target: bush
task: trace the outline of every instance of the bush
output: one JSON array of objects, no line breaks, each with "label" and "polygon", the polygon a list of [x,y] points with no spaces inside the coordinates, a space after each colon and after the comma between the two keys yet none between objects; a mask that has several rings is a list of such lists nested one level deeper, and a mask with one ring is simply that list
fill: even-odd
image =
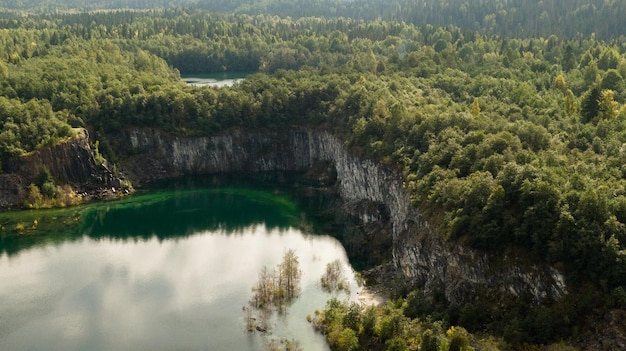
[{"label": "bush", "polygon": [[25,207],[32,208],[38,208],[42,207],[44,203],[44,199],[42,195],[38,186],[34,184],[31,184],[28,188],[28,196],[26,202]]},{"label": "bush", "polygon": [[397,310],[391,310],[387,315],[383,317],[378,325],[378,335],[381,339],[386,340],[391,339],[401,331],[402,325],[405,317]]},{"label": "bush", "polygon": [[373,306],[369,306],[363,314],[362,319],[362,324],[363,332],[366,336],[371,337],[374,335],[375,328],[377,321],[376,312],[376,308]]},{"label": "bush", "polygon": [[41,194],[50,199],[56,199],[60,196],[61,192],[61,188],[51,181],[48,181],[44,183],[40,186]]},{"label": "bush", "polygon": [[422,335],[422,339],[421,341],[419,350],[422,351],[438,351],[439,349],[439,339],[437,336],[432,330],[428,329]]},{"label": "bush", "polygon": [[328,335],[328,339],[329,343],[333,346],[333,350],[342,351],[350,351],[357,350],[359,346],[359,341],[356,333],[353,329],[347,328],[341,329],[337,328]]},{"label": "bush", "polygon": [[385,350],[388,351],[407,351],[408,347],[406,343],[403,339],[396,337],[395,338],[388,340],[385,344]]},{"label": "bush", "polygon": [[462,327],[451,326],[446,333],[449,338],[449,351],[470,351],[474,349],[470,345],[468,332]]}]

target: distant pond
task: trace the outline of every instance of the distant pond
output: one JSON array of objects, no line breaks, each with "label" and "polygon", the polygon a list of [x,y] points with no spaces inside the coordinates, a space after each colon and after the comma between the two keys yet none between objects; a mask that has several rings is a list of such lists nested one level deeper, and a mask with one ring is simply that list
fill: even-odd
[{"label": "distant pond", "polygon": [[[270,339],[296,339],[304,350],[328,350],[324,337],[314,331],[305,317],[324,307],[331,294],[321,290],[320,281],[328,263],[339,259],[349,281],[350,293],[336,293],[339,298],[356,300],[358,285],[342,244],[330,236],[316,231],[299,205],[289,194],[276,190],[241,187],[174,189],[153,191],[115,202],[92,204],[69,209],[16,212],[0,217],[3,228],[0,248],[0,350],[264,350]],[[243,309],[253,295],[251,290],[263,266],[274,268],[288,249],[295,249],[302,273],[301,296],[282,314],[272,314],[269,333],[246,331],[246,314]],[[18,236],[7,233],[19,223],[27,229]],[[46,232],[36,234],[40,227],[47,227]]]},{"label": "distant pond", "polygon": [[182,75],[181,79],[189,85],[203,87],[201,86],[224,87],[231,86],[244,80],[250,73],[233,73],[214,73],[198,74]]}]

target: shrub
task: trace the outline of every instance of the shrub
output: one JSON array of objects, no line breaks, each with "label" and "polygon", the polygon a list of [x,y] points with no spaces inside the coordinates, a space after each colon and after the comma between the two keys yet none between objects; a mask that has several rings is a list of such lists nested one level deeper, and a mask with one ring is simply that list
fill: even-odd
[{"label": "shrub", "polygon": [[450,340],[449,345],[449,351],[470,351],[474,349],[470,345],[468,332],[462,327],[451,326],[446,333]]},{"label": "shrub", "polygon": [[42,195],[38,186],[34,184],[30,184],[28,188],[28,196],[26,202],[25,207],[32,208],[38,208],[42,207],[44,203],[44,199]]}]

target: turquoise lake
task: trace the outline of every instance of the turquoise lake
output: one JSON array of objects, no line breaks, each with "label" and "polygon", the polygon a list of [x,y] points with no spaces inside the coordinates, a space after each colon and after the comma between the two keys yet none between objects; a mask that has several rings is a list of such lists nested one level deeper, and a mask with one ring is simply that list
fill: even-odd
[{"label": "turquoise lake", "polygon": [[[0,244],[0,341],[0,350],[264,350],[271,339],[297,340],[303,350],[328,350],[324,337],[314,331],[305,317],[323,306],[332,295],[322,291],[319,282],[329,262],[340,259],[352,292],[333,295],[343,299],[355,300],[359,289],[343,246],[333,237],[315,230],[316,226],[307,220],[307,214],[289,194],[278,191],[233,187],[154,191],[115,202],[97,203],[66,209],[0,213],[3,229]],[[302,272],[301,295],[284,314],[272,314],[269,333],[247,332],[244,308],[252,296],[252,288],[262,267],[274,268],[280,262],[285,251],[295,249]],[[17,236],[11,232],[17,222],[28,228]]]}]

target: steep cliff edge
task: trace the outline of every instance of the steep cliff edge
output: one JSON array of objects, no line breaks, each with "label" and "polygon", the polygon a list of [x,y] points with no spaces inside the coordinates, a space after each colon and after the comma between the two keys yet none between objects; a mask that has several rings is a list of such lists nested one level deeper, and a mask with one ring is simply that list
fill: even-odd
[{"label": "steep cliff edge", "polygon": [[[336,170],[339,193],[346,203],[345,209],[364,207],[351,205],[364,201],[384,208],[392,227],[390,238],[393,248],[393,263],[400,274],[410,285],[423,288],[427,293],[442,290],[450,303],[460,304],[474,300],[480,292],[498,293],[516,296],[531,296],[537,301],[553,300],[561,297],[566,289],[563,276],[554,268],[534,264],[518,257],[495,257],[468,248],[458,243],[445,242],[424,216],[412,206],[408,195],[403,188],[403,180],[400,174],[374,161],[353,156],[346,150],[342,141],[326,131],[295,129],[283,131],[238,131],[211,137],[186,138],[171,136],[159,131],[143,129],[127,131],[112,137],[113,143],[126,153],[124,167],[132,180],[137,183],[188,174],[211,174],[237,172],[280,171],[303,171],[320,161],[332,162]],[[375,213],[364,211],[358,214],[363,223],[378,221]]]},{"label": "steep cliff edge", "polygon": [[68,185],[76,192],[87,198],[102,197],[114,191],[127,191],[124,179],[113,174],[105,162],[98,162],[96,158],[96,151],[91,143],[88,132],[83,129],[79,129],[76,136],[54,146],[35,151],[26,155],[9,159],[4,162],[3,172],[0,176],[0,208],[13,207],[19,207],[23,205],[27,197],[27,187],[36,180],[39,173],[44,167],[48,169],[57,184]]}]

